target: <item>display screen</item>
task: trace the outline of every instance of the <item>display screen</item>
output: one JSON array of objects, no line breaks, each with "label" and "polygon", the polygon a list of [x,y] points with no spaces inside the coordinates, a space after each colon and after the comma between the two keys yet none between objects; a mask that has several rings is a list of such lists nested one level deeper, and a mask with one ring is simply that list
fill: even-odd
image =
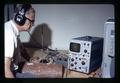
[{"label": "display screen", "polygon": [[79,43],[75,43],[71,42],[70,45],[70,51],[76,52],[80,52],[80,44]]}]

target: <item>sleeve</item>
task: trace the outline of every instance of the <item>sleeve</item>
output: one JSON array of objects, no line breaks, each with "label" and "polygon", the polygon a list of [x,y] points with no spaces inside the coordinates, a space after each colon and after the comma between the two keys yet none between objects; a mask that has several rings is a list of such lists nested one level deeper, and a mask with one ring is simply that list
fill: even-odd
[{"label": "sleeve", "polygon": [[11,57],[9,58],[13,57],[14,48],[14,44],[13,37],[12,30],[10,30],[6,27],[8,26],[5,26],[5,34],[4,32],[5,37],[4,42],[5,40],[5,46],[4,44],[5,48],[4,46],[5,52],[5,57]]}]

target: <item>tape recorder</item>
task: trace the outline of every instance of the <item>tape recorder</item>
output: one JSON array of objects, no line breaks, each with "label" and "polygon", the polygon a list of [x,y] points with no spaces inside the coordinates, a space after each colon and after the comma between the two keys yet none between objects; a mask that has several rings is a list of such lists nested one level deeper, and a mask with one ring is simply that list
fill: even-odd
[{"label": "tape recorder", "polygon": [[81,37],[74,38],[70,41],[69,50],[68,65],[68,69],[77,71],[85,73],[89,73],[95,70],[101,66],[102,60],[103,43],[103,38],[97,37],[88,36],[85,36]]}]

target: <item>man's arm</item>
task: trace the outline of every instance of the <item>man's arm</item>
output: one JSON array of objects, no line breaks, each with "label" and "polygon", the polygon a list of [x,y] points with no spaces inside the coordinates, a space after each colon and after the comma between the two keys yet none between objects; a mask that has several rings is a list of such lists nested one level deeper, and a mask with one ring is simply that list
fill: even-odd
[{"label": "man's arm", "polygon": [[11,62],[11,58],[5,57],[5,65],[4,63],[5,70],[5,77],[8,78],[14,78],[14,76],[10,69]]}]

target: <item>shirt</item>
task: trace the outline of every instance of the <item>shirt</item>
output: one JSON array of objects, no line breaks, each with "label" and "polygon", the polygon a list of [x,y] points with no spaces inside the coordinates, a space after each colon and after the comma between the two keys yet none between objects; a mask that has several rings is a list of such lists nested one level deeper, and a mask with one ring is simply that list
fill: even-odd
[{"label": "shirt", "polygon": [[5,28],[4,32],[5,30],[4,36],[5,34],[5,40],[4,38],[5,42],[5,43],[4,47],[6,48],[4,48],[5,50],[5,57],[9,57],[12,58],[13,56],[14,50],[16,46],[17,48],[17,37],[19,34],[19,32],[15,24],[11,19],[10,21],[6,22],[5,24]]}]

